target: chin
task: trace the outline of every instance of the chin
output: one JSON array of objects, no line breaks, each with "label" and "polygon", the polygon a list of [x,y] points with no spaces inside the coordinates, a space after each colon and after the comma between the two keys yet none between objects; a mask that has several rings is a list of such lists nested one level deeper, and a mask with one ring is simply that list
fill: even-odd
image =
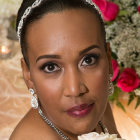
[{"label": "chin", "polygon": [[71,133],[76,134],[74,135],[79,135],[91,132],[95,129],[97,124],[95,123],[94,122],[94,121],[90,122],[84,122],[77,124],[79,123],[76,124],[70,129]]},{"label": "chin", "polygon": [[74,129],[72,133],[76,135],[80,135],[91,132],[95,129],[91,128],[93,129],[87,128],[76,128],[78,129]]}]

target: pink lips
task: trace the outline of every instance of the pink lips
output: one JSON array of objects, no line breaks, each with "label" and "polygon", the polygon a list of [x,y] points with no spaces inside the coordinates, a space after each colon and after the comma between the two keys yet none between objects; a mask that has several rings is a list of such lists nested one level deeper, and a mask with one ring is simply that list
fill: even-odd
[{"label": "pink lips", "polygon": [[91,111],[94,105],[95,104],[89,104],[91,105],[85,104],[81,104],[83,105],[76,106],[71,108],[66,111],[68,115],[72,116],[73,117],[83,117],[89,114]]}]

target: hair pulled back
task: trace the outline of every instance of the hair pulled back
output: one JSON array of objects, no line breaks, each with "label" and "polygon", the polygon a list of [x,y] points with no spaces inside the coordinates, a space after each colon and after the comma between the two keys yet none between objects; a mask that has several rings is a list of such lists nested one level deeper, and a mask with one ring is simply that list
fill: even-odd
[{"label": "hair pulled back", "polygon": [[[90,11],[91,12],[96,15],[101,25],[101,30],[103,34],[104,38],[104,42],[106,37],[105,32],[104,23],[101,16],[95,7],[84,0],[43,0],[40,5],[35,8],[32,9],[30,14],[24,20],[23,26],[21,30],[20,43],[21,47],[21,51],[23,55],[25,61],[29,69],[29,62],[27,54],[28,46],[26,39],[26,32],[29,25],[42,18],[45,14],[59,12],[70,9],[86,9]],[[34,0],[23,0],[23,1],[20,8],[18,12],[17,18],[16,29],[17,30],[19,23],[26,9],[30,6],[36,1]]]}]

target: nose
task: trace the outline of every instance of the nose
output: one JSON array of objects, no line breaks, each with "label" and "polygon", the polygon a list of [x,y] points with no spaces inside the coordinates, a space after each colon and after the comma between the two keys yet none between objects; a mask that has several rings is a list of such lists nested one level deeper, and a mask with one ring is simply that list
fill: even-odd
[{"label": "nose", "polygon": [[66,74],[65,72],[64,89],[63,93],[64,91],[64,96],[69,97],[75,97],[82,96],[88,92],[88,89],[85,84],[83,80],[82,82],[82,76],[78,70],[71,68],[70,69]]}]

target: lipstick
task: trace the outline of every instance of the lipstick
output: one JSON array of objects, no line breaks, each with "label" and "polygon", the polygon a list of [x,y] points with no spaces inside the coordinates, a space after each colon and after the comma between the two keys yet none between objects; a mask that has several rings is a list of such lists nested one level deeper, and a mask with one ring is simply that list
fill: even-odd
[{"label": "lipstick", "polygon": [[90,104],[82,104],[78,106],[75,106],[71,108],[66,111],[69,116],[76,117],[83,117],[89,114],[91,111],[94,105],[94,103]]}]

